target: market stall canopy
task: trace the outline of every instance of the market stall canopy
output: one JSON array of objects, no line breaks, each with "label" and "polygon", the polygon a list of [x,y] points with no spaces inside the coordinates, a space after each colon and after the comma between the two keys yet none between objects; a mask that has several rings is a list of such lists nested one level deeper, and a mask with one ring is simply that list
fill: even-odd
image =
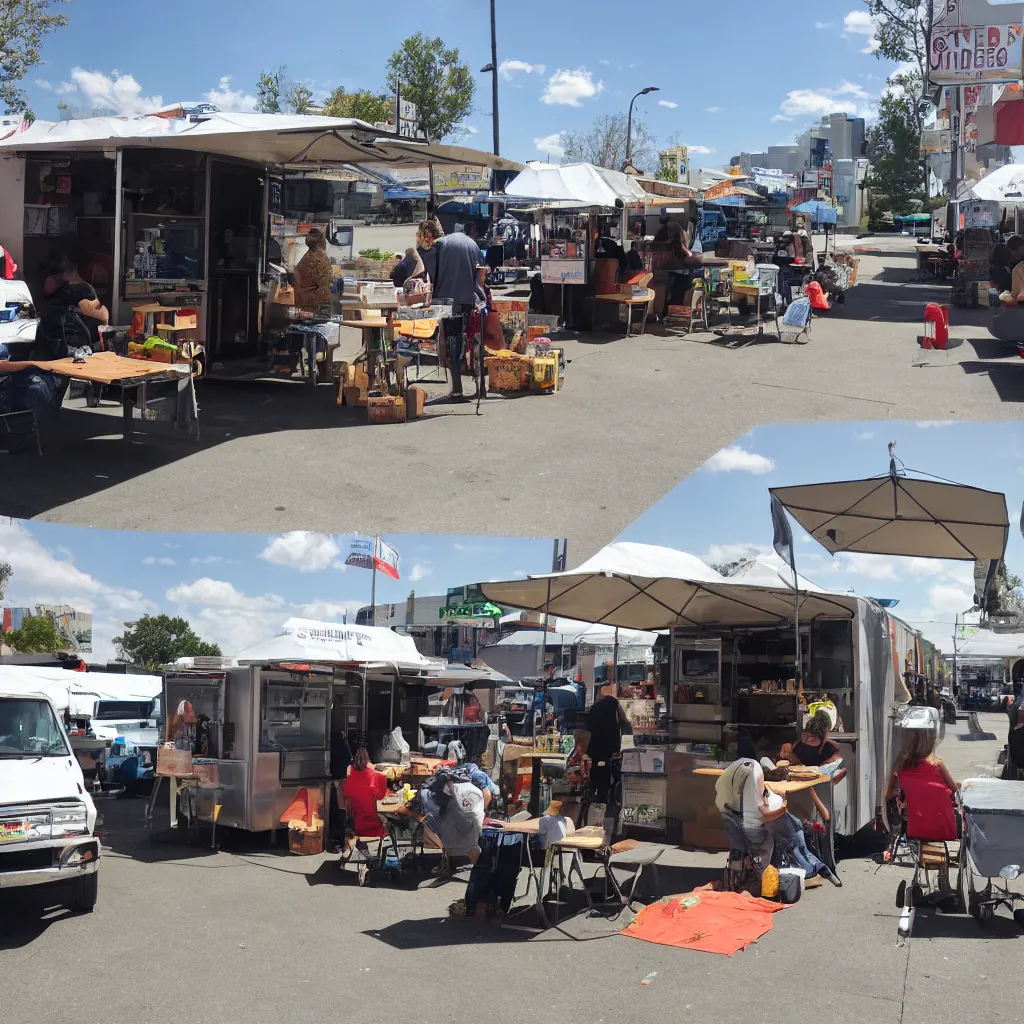
[{"label": "market stall canopy", "polygon": [[992,171],[973,183],[958,195],[958,201],[963,202],[973,199],[1015,203],[1024,202],[1024,164],[1007,164]]},{"label": "market stall canopy", "polygon": [[11,665],[0,665],[0,688],[7,692],[26,694],[42,693],[52,701],[59,712],[69,711],[74,717],[90,717],[96,700],[150,700],[160,695],[162,688],[162,677],[151,675],[90,672],[81,673],[59,668]]},{"label": "market stall canopy", "polygon": [[591,625],[576,636],[575,643],[585,646],[598,647],[613,647],[617,642],[620,647],[653,647],[656,642],[658,634],[652,631],[619,628],[616,635],[616,629],[600,623]]},{"label": "market stall canopy", "polygon": [[[781,587],[756,587],[734,582],[715,571],[694,555],[668,548],[621,541],[607,546],[575,570],[504,582],[480,584],[483,591],[490,599],[530,610],[549,609],[551,613],[621,627],[645,630],[667,629],[677,625],[730,624],[738,626],[778,626],[791,620],[794,610],[794,592]],[[821,617],[854,617],[858,599],[852,596],[800,592],[799,613],[802,622]]]},{"label": "market stall canopy", "polygon": [[203,152],[273,165],[298,166],[354,163],[414,167],[450,164],[469,164],[501,170],[518,170],[522,165],[480,151],[381,136],[379,130],[360,120],[310,115],[216,112],[179,118],[151,115],[136,117],[99,117],[53,122],[38,121],[29,126],[0,131],[0,156],[5,152],[104,151],[133,147]]},{"label": "market stall canopy", "polygon": [[837,212],[835,207],[829,203],[817,200],[810,200],[792,207],[792,212],[804,214],[810,216],[812,223],[823,224],[837,224]]},{"label": "market stall canopy", "polygon": [[506,185],[505,195],[542,202],[570,203],[579,207],[613,208],[644,203],[647,194],[634,178],[620,172],[586,163],[572,163],[560,165],[529,165]]},{"label": "market stall canopy", "polygon": [[285,622],[280,633],[236,655],[235,660],[240,664],[314,663],[318,664],[393,665],[399,669],[420,671],[436,666],[437,662],[423,656],[416,648],[412,638],[383,627],[340,624],[293,618]]},{"label": "market stall canopy", "polygon": [[[734,582],[757,586],[792,588],[792,569],[778,556],[773,554],[760,556],[750,559],[745,559],[728,567],[728,571],[723,571],[723,575]],[[810,592],[825,593],[825,589],[798,573],[797,577],[798,589]]]},{"label": "market stall canopy", "polygon": [[983,629],[979,629],[963,643],[957,646],[957,655],[959,660],[964,661],[973,658],[1024,658],[1024,633],[1009,633],[1001,634]]},{"label": "market stall canopy", "polygon": [[857,480],[770,489],[794,519],[831,553],[846,552],[959,560],[1000,559],[1004,554],[1010,528],[1004,494],[947,482],[908,477],[891,468],[886,476]]},{"label": "market stall canopy", "polygon": [[514,684],[515,680],[479,661],[474,661],[472,665],[454,664],[443,664],[435,671],[431,671],[420,680],[427,685],[450,687],[464,686],[473,689],[483,689]]}]

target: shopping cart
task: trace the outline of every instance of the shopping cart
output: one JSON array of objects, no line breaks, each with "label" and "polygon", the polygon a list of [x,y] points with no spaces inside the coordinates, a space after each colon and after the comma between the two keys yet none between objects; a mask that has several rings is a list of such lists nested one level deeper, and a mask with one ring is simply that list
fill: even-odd
[{"label": "shopping cart", "polygon": [[959,888],[964,907],[982,927],[990,921],[999,905],[1011,911],[1018,926],[1024,929],[1024,909],[1015,909],[1017,904],[1024,902],[1024,893],[1011,890],[1008,883],[1020,877],[1024,863],[1024,782],[985,778],[972,778],[962,782],[959,798],[963,816],[963,837],[961,846]]}]

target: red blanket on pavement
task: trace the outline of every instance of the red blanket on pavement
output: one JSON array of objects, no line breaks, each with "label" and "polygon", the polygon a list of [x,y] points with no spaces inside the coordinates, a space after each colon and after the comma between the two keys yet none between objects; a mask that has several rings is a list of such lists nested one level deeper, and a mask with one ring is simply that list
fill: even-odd
[{"label": "red blanket on pavement", "polygon": [[621,934],[660,944],[728,955],[744,948],[772,929],[774,913],[785,908],[782,904],[740,893],[702,889],[645,907]]}]

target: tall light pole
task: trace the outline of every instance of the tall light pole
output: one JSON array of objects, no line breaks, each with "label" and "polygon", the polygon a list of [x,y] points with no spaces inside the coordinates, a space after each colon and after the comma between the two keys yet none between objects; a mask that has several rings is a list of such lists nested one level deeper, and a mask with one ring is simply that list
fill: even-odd
[{"label": "tall light pole", "polygon": [[627,125],[627,129],[625,159],[623,170],[631,166],[632,152],[632,123],[633,107],[636,99],[640,97],[654,92],[659,91],[659,87],[646,87],[632,97],[629,105]]},{"label": "tall light pole", "polygon": [[493,136],[493,155],[500,155],[499,136],[499,115],[498,82],[499,68],[497,56],[495,0],[490,0],[491,55],[491,62],[480,69],[481,73],[491,72],[492,76],[492,114]]}]

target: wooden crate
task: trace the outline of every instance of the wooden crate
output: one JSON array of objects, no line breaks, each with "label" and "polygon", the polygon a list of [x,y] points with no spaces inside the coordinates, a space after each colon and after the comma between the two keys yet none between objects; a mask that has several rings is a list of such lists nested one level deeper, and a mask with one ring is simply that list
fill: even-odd
[{"label": "wooden crate", "polygon": [[488,387],[496,391],[517,391],[525,389],[529,385],[531,366],[531,360],[523,357],[498,357],[484,358],[488,379]]},{"label": "wooden crate", "polygon": [[294,854],[302,856],[314,856],[323,853],[324,845],[324,838],[323,827],[310,831],[288,828],[289,851]]},{"label": "wooden crate", "polygon": [[403,398],[394,396],[368,396],[367,401],[367,414],[368,422],[374,424],[402,423],[406,421],[406,413],[405,402]]}]

